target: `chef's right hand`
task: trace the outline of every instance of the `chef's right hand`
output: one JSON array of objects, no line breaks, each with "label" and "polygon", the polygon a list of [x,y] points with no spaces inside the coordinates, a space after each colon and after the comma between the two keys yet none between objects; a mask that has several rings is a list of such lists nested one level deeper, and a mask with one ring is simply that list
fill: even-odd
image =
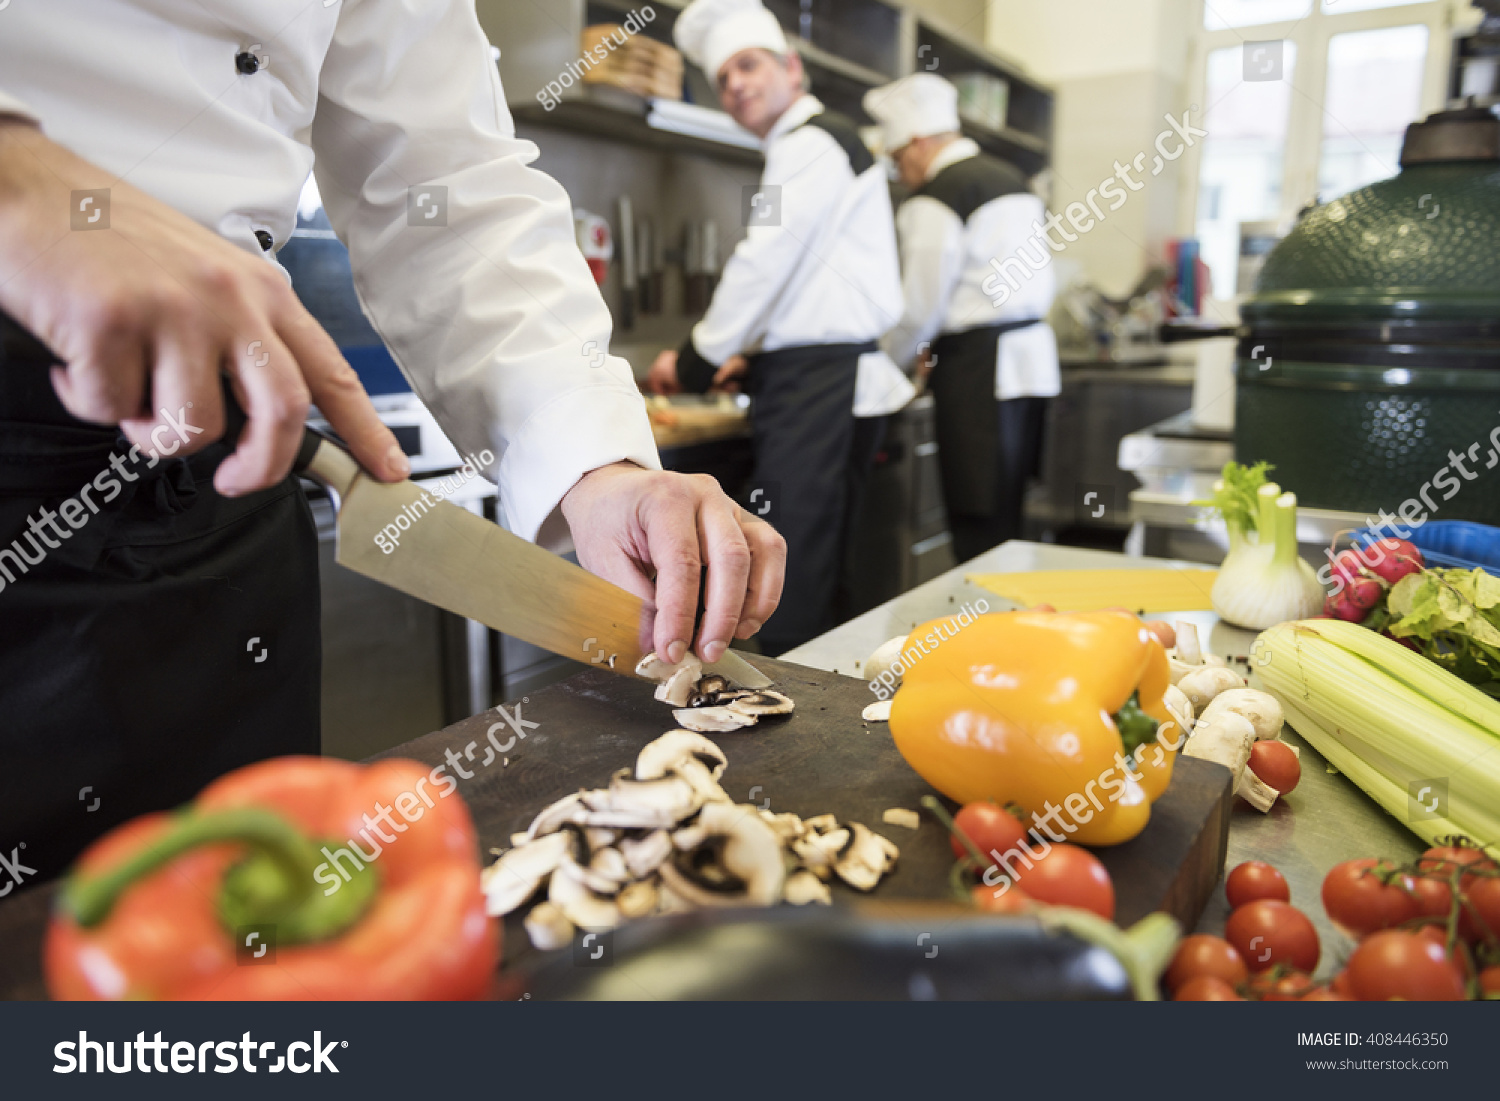
[{"label": "chef's right hand", "polygon": [[647,380],[647,388],[654,394],[670,395],[680,393],[682,389],[677,372],[677,364],[678,352],[674,350],[664,350],[657,355],[649,370]]},{"label": "chef's right hand", "polygon": [[[300,443],[309,402],[314,402],[366,470],[387,481],[406,477],[410,466],[390,430],[378,418],[356,374],[327,334],[302,306],[275,265],[234,246],[175,210],[53,143],[27,120],[0,116],[0,306],[35,334],[67,365],[53,369],[53,386],[64,408],[83,421],[116,426],[144,452],[183,442],[173,453],[187,454],[222,436],[225,426],[220,373],[226,373],[249,422],[214,478],[218,490],[229,497],[268,487],[286,478]],[[74,191],[108,188],[108,227],[91,233],[70,230]]]}]

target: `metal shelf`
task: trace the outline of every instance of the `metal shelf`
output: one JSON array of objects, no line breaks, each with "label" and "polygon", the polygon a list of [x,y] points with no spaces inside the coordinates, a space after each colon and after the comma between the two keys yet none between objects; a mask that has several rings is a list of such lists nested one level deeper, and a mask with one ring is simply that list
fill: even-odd
[{"label": "metal shelf", "polygon": [[511,104],[511,112],[518,123],[555,127],[606,139],[655,149],[696,154],[738,164],[758,165],[764,160],[760,151],[652,127],[646,121],[649,105],[646,99],[620,89],[609,88],[602,94],[592,94],[564,100],[550,111],[533,104]]}]

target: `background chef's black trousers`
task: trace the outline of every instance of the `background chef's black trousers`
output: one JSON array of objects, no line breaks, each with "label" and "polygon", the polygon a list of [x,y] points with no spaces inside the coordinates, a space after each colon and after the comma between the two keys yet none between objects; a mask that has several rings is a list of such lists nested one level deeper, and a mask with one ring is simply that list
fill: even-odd
[{"label": "background chef's black trousers", "polygon": [[[0,856],[20,858],[22,887],[60,873],[85,845],[114,825],[145,812],[178,806],[223,772],[275,754],[319,753],[320,613],[316,529],[296,480],[232,501],[214,492],[211,475],[229,449],[218,443],[189,458],[129,459],[130,446],[115,430],[79,422],[62,409],[51,388],[45,360],[11,331],[0,343],[0,807]],[[41,519],[71,497],[80,503],[68,512],[79,525]],[[0,897],[18,888],[12,875],[0,869]],[[178,450],[168,434],[162,450]]]},{"label": "background chef's black trousers", "polygon": [[1026,397],[999,401],[994,396],[997,344],[1002,333],[1034,323],[1026,322],[963,331],[940,337],[932,346],[937,359],[929,384],[934,397],[939,463],[955,558],[962,563],[1022,533],[1024,499],[1027,483],[1039,468],[1047,398]]},{"label": "background chef's black trousers", "polygon": [[846,533],[855,421],[852,410],[858,358],[875,344],[810,345],[751,356],[747,390],[753,397],[754,467],[744,507],[772,523],[787,542],[787,567],[780,604],[758,636],[764,651],[774,657],[834,627],[834,606]]}]

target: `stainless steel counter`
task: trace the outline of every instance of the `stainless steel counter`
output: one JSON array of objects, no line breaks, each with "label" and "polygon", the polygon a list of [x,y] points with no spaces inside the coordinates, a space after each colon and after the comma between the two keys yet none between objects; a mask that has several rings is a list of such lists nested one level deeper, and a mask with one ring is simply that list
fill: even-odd
[{"label": "stainless steel counter", "polygon": [[[1314,921],[1324,945],[1319,974],[1335,971],[1352,948],[1352,942],[1332,927],[1324,914],[1319,893],[1326,871],[1341,860],[1380,855],[1405,862],[1425,847],[1420,840],[1331,767],[1288,726],[1284,739],[1301,750],[1302,779],[1297,788],[1263,815],[1236,799],[1228,849],[1227,868],[1248,860],[1265,860],[1280,869],[1292,888],[1292,901]],[[1162,567],[1180,562],[1016,541],[1004,544],[781,656],[808,666],[858,676],[865,658],[883,641],[982,598],[996,611],[1015,607],[964,578],[969,573],[1072,569],[1121,569]],[[1228,626],[1209,611],[1154,616],[1194,621],[1212,651],[1224,657],[1248,654],[1255,633]],[[1221,889],[1209,902],[1196,931],[1221,933],[1228,908]]]}]

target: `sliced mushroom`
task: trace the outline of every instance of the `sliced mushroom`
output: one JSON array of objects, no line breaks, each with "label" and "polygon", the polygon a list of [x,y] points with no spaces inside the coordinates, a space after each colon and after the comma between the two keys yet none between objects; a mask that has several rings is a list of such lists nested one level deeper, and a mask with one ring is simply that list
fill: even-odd
[{"label": "sliced mushroom", "polygon": [[577,928],[592,931],[606,931],[614,928],[619,924],[621,917],[618,907],[612,900],[600,897],[594,893],[581,881],[568,873],[564,868],[560,867],[551,875],[548,890],[549,898]]},{"label": "sliced mushroom", "polygon": [[810,871],[801,870],[788,877],[783,890],[784,900],[793,905],[804,905],[813,903],[827,905],[832,903],[831,893],[827,885]]},{"label": "sliced mushroom", "polygon": [[802,838],[792,843],[792,852],[810,869],[816,870],[821,867],[831,867],[836,863],[851,841],[851,831],[845,827],[821,834],[809,833]]},{"label": "sliced mushroom", "polygon": [[588,808],[583,802],[584,792],[578,791],[570,794],[555,802],[542,810],[533,821],[527,832],[527,838],[532,839],[554,833],[565,824],[570,823],[581,824],[588,815]]},{"label": "sliced mushroom", "polygon": [[[652,826],[669,826],[692,814],[702,802],[689,781],[678,775],[673,775],[645,781],[630,779],[626,773],[615,777],[606,791],[593,794],[602,795],[603,799],[590,805],[596,810],[650,817]],[[585,801],[590,802],[589,796],[585,796]]]},{"label": "sliced mushroom", "polygon": [[570,842],[558,865],[558,869],[583,884],[594,893],[605,896],[613,896],[619,889],[620,883],[611,877],[597,872],[592,868],[588,846],[581,828],[569,824],[557,836],[565,838]]},{"label": "sliced mushroom", "polygon": [[786,873],[782,844],[775,832],[761,820],[754,806],[711,803],[702,809],[699,825],[709,835],[702,849],[686,853],[660,866],[662,881],[689,901],[706,906],[760,905],[769,906],[780,900]]},{"label": "sliced mushroom", "polygon": [[634,672],[639,676],[660,682],[669,678],[680,667],[661,658],[654,652],[650,652],[641,659],[636,666]]},{"label": "sliced mushroom", "polygon": [[802,821],[797,815],[790,813],[777,814],[763,808],[760,812],[761,818],[786,842],[790,842],[802,837],[805,832],[805,827]]},{"label": "sliced mushroom", "polygon": [[732,710],[727,706],[711,706],[699,708],[685,708],[673,711],[674,716],[679,723],[690,730],[708,733],[723,733],[756,724],[755,716]]},{"label": "sliced mushroom", "polygon": [[766,689],[735,699],[724,705],[731,711],[757,718],[769,716],[781,716],[791,714],[794,709],[794,703],[790,698],[780,693]]},{"label": "sliced mushroom", "polygon": [[487,912],[493,916],[501,916],[515,910],[534,894],[544,879],[557,868],[568,852],[573,839],[563,834],[553,834],[511,849],[481,872],[481,886],[486,896]]},{"label": "sliced mushroom", "polygon": [[720,674],[713,673],[701,676],[695,687],[697,693],[704,696],[715,696],[730,689],[731,685],[728,679]]},{"label": "sliced mushroom", "polygon": [[673,846],[678,850],[683,851],[694,849],[700,846],[707,840],[708,834],[707,828],[699,823],[676,830],[670,835]]},{"label": "sliced mushroom", "polygon": [[1196,625],[1192,622],[1179,620],[1174,624],[1176,657],[1182,662],[1192,667],[1203,663],[1203,654]]},{"label": "sliced mushroom", "polygon": [[589,871],[618,885],[627,883],[633,878],[623,854],[618,848],[606,847],[594,852],[589,864]]},{"label": "sliced mushroom", "polygon": [[622,890],[616,900],[617,907],[624,918],[630,919],[642,917],[654,913],[659,903],[658,892],[654,883],[645,880],[632,883]]},{"label": "sliced mushroom", "polygon": [[619,849],[632,876],[643,879],[656,870],[673,852],[672,836],[665,830],[657,830],[638,840],[625,839],[620,842]]},{"label": "sliced mushroom", "polygon": [[808,831],[815,833],[825,833],[838,828],[838,823],[835,815],[828,813],[809,818],[804,820],[804,825]]},{"label": "sliced mushroom", "polygon": [[530,911],[523,923],[533,946],[540,951],[552,951],[570,944],[575,928],[573,924],[558,906],[550,902],[541,902]]},{"label": "sliced mushroom", "polygon": [[654,780],[667,775],[679,761],[691,758],[701,761],[710,771],[713,779],[717,780],[727,768],[727,757],[718,745],[700,734],[687,730],[672,730],[647,744],[638,755],[634,772],[636,780]]},{"label": "sliced mushroom", "polygon": [[619,830],[591,827],[585,830],[585,834],[591,853],[613,845],[619,837]]},{"label": "sliced mushroom", "polygon": [[693,693],[701,672],[701,664],[698,659],[690,654],[676,671],[655,690],[655,698],[676,708],[684,707]]},{"label": "sliced mushroom", "polygon": [[693,903],[671,888],[670,884],[663,880],[657,884],[658,904],[658,912],[662,914],[689,912],[696,909]]},{"label": "sliced mushroom", "polygon": [[888,722],[891,714],[893,700],[876,701],[868,705],[861,711],[862,719],[866,722]]},{"label": "sliced mushroom", "polygon": [[894,858],[890,854],[893,845],[860,823],[851,823],[852,837],[850,843],[834,865],[834,870],[844,882],[860,891],[870,891],[876,886]]},{"label": "sliced mushroom", "polygon": [[882,821],[888,824],[901,826],[908,829],[915,830],[920,827],[920,818],[917,812],[904,808],[890,808],[883,812]]}]

